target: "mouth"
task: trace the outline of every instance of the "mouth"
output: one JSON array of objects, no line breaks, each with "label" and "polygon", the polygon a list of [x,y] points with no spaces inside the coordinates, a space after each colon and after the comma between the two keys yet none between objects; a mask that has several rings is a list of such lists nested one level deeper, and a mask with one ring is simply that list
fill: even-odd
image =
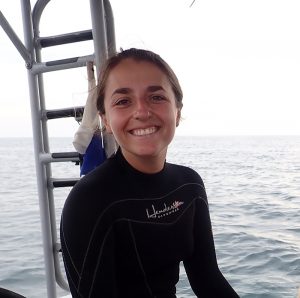
[{"label": "mouth", "polygon": [[142,129],[143,128],[135,129],[131,130],[130,133],[131,134],[135,136],[147,136],[152,134],[158,131],[158,127],[157,126],[154,126],[150,127]]}]

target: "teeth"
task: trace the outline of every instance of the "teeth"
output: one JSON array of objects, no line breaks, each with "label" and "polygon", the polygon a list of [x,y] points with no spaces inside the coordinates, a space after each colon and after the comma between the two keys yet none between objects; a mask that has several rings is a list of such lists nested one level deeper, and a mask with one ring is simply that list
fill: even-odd
[{"label": "teeth", "polygon": [[151,134],[155,132],[156,132],[157,128],[156,130],[156,127],[151,127],[144,129],[140,129],[132,130],[132,134],[136,136],[143,136]]}]

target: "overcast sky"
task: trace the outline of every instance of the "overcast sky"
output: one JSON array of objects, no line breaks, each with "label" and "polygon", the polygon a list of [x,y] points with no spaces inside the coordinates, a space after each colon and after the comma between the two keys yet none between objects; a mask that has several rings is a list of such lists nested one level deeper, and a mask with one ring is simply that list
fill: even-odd
[{"label": "overcast sky", "polygon": [[[179,77],[184,93],[183,120],[177,131],[177,135],[273,135],[300,134],[300,0],[196,0],[190,8],[191,0],[111,0],[114,12],[117,46],[122,48],[140,47],[156,51],[169,63]],[[1,105],[0,130],[0,137],[31,136],[31,121],[26,69],[21,57],[0,27],[0,42],[1,86],[0,101]],[[45,9],[41,22],[41,36],[66,33],[74,31],[90,29],[89,0],[52,0]],[[45,74],[47,108],[59,108],[85,104],[87,84],[85,67],[78,69]],[[61,46],[43,50],[44,61],[91,54],[93,50],[91,41],[68,46]],[[1,0],[0,9],[23,41],[20,0]],[[73,136],[78,124],[72,119],[49,121],[50,136]]]}]

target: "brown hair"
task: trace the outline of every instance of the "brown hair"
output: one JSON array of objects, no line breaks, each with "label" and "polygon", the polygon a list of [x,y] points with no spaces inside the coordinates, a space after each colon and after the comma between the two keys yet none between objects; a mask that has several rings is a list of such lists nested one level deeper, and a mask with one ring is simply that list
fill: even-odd
[{"label": "brown hair", "polygon": [[105,114],[104,101],[105,95],[105,91],[107,80],[111,70],[115,67],[121,62],[126,59],[133,59],[137,61],[144,61],[152,63],[158,67],[167,77],[172,87],[176,100],[176,104],[179,109],[181,109],[183,105],[182,102],[183,95],[182,90],[177,77],[171,68],[160,56],[155,53],[151,51],[141,49],[131,48],[130,49],[124,50],[114,55],[107,60],[100,74],[99,81],[97,88],[97,108],[100,114]]}]

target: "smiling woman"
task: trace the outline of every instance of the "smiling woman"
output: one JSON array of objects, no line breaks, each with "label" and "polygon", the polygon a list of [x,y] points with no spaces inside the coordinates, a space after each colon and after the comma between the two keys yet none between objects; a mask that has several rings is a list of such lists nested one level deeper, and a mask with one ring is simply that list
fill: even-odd
[{"label": "smiling woman", "polygon": [[192,289],[198,297],[238,297],[220,271],[217,263],[206,195],[202,179],[193,169],[165,162],[167,150],[179,123],[182,105],[182,92],[176,76],[171,69],[161,57],[150,51],[135,49],[129,49],[117,54],[109,59],[100,76],[97,106],[108,133],[113,134],[119,145],[117,153],[77,183],[66,200],[61,219],[61,240],[64,262],[71,291],[73,297],[116,297],[171,298],[176,297],[176,285],[179,279],[180,262],[183,262]]},{"label": "smiling woman", "polygon": [[157,67],[152,63],[141,61],[136,61],[131,58],[128,58],[119,63],[109,74],[105,90],[105,99],[104,101],[105,113],[101,115],[107,131],[115,136],[116,140],[121,147],[123,155],[129,163],[137,169],[146,172],[157,172],[162,169],[166,155],[167,147],[174,137],[175,129],[179,122],[180,114],[180,108],[177,109],[176,100],[167,76]]}]

